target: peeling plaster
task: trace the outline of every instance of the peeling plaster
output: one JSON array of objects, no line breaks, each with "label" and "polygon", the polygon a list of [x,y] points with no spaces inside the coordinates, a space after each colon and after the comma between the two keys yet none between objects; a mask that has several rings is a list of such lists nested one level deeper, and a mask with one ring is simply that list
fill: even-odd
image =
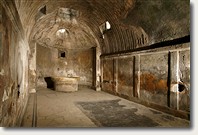
[{"label": "peeling plaster", "polygon": [[3,76],[4,74],[4,69],[1,69],[0,74],[1,75]]},{"label": "peeling plaster", "polygon": [[5,89],[4,92],[2,100],[3,102],[9,98],[8,95],[7,91]]}]

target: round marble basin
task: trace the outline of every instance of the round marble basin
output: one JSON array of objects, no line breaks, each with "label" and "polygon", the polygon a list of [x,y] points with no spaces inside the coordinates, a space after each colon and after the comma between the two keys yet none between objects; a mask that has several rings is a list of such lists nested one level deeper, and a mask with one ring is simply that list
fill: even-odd
[{"label": "round marble basin", "polygon": [[79,77],[65,77],[59,76],[57,77],[52,77],[52,79],[54,82],[55,91],[70,92],[77,91],[78,89],[78,83]]}]

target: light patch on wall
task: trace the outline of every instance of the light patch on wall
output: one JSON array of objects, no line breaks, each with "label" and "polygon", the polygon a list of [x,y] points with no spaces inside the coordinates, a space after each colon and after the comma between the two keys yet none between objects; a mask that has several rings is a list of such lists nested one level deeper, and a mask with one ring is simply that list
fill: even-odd
[{"label": "light patch on wall", "polygon": [[26,91],[27,89],[28,80],[27,78],[28,76],[26,71],[28,70],[28,60],[29,50],[28,41],[26,40],[20,40],[19,42],[18,55],[18,63],[17,67],[18,79],[18,85],[20,86],[19,89],[20,93],[28,92]]},{"label": "light patch on wall", "polygon": [[80,78],[81,81],[86,81],[88,79],[84,76],[83,76],[81,77]]},{"label": "light patch on wall", "polygon": [[30,89],[29,93],[36,93],[36,90],[34,89]]},{"label": "light patch on wall", "polygon": [[72,70],[68,70],[67,73],[67,77],[76,77],[78,75]]},{"label": "light patch on wall", "polygon": [[4,90],[4,92],[2,100],[3,102],[8,99],[8,94],[6,90]]},{"label": "light patch on wall", "polygon": [[1,74],[3,77],[4,73],[4,71],[3,68],[0,72],[0,76]]}]

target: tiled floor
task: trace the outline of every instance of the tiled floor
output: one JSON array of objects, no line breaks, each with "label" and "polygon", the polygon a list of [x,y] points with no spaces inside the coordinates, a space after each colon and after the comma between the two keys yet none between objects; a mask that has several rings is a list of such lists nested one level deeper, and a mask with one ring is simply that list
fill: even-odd
[{"label": "tiled floor", "polygon": [[[186,120],[171,116],[171,115],[158,111],[152,109],[121,98],[104,92],[97,92],[91,89],[87,88],[80,88],[79,91],[70,93],[58,92],[45,88],[40,87],[37,91],[37,119],[36,127],[47,127],[51,128],[58,127],[172,127],[179,128],[177,127],[187,128],[190,126],[190,122]],[[33,95],[31,95],[22,125],[22,127],[32,127],[33,101]]]}]

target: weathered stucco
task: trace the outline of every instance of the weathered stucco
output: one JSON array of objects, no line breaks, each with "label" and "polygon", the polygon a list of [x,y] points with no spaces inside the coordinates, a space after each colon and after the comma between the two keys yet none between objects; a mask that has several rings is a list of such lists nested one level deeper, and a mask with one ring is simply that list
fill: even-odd
[{"label": "weathered stucco", "polygon": [[158,54],[154,54],[142,55],[140,58],[140,99],[146,100],[162,105],[166,106],[167,104],[167,94],[168,88],[167,84],[168,74],[168,53],[162,53]]},{"label": "weathered stucco", "polygon": [[[28,96],[28,57],[29,47],[26,39],[20,32],[22,31],[17,30],[15,25],[13,24],[15,20],[10,21],[10,13],[5,11],[7,10],[0,4],[0,10],[1,10],[0,14],[2,18],[0,18],[0,33],[1,38],[0,43],[0,53],[1,51],[0,60],[0,95],[0,126],[15,126],[20,123],[27,102]],[[11,12],[14,10],[12,8]]]},{"label": "weathered stucco", "polygon": [[102,84],[102,90],[109,92],[134,101],[140,102],[147,105],[151,104],[160,110],[164,111],[163,107],[168,107],[174,110],[183,111],[187,113],[186,117],[187,119],[189,111],[190,105],[190,56],[189,43],[186,43],[185,46],[176,47],[169,50],[169,48],[158,49],[141,52],[129,53],[118,57],[117,55],[111,56],[102,57],[102,69],[103,73]]},{"label": "weathered stucco", "polygon": [[[104,0],[100,1],[90,0],[31,0],[0,0],[0,126],[15,126],[20,124],[30,92],[37,90],[37,85],[42,85],[46,87],[45,77],[60,76],[74,77],[79,76],[79,85],[92,87],[98,91],[102,90],[158,109],[163,111],[189,119],[190,109],[190,26],[190,1],[182,0]],[[108,21],[111,27],[109,29],[105,28],[106,21]],[[60,57],[60,51],[64,51],[63,57]],[[59,31],[64,29],[64,33]]]},{"label": "weathered stucco", "polygon": [[76,76],[80,77],[79,84],[80,85],[92,86],[93,81],[92,77],[93,65],[93,49],[74,51],[76,50],[65,50],[65,58],[59,57],[59,54],[58,56],[59,51],[58,49],[48,48],[38,45],[37,46],[37,73],[38,81],[44,80],[44,77],[61,76],[72,77],[72,76],[76,77]]},{"label": "weathered stucco", "polygon": [[117,71],[118,77],[117,75],[118,81],[118,90],[117,90],[119,94],[121,94],[129,96],[133,96],[133,57],[129,57],[127,58],[119,58],[118,61],[118,73]]},{"label": "weathered stucco", "polygon": [[179,109],[186,111],[190,111],[190,81],[191,83],[190,74],[190,52],[189,50],[187,51],[180,51],[179,54],[179,69],[180,83],[179,92],[180,90],[179,97],[179,103],[180,107]]},{"label": "weathered stucco", "polygon": [[107,91],[115,93],[115,90],[113,86],[114,80],[113,81],[114,77],[113,78],[114,74],[114,70],[113,72],[114,67],[113,63],[113,59],[103,59],[102,62],[103,63],[102,68],[103,72],[102,73],[103,78],[102,76],[102,89]]}]

